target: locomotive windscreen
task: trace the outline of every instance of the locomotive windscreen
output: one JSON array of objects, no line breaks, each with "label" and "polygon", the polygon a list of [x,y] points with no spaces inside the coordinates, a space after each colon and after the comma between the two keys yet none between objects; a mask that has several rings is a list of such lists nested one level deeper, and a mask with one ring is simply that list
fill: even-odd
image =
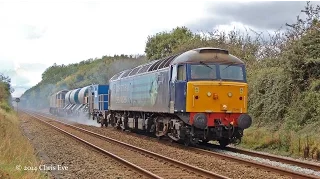
[{"label": "locomotive windscreen", "polygon": [[244,81],[244,75],[243,68],[242,66],[228,65],[219,65],[220,73],[221,80],[222,79],[229,80]]},{"label": "locomotive windscreen", "polygon": [[[217,79],[228,80],[241,81],[245,81],[244,75],[244,71],[242,66],[234,65],[228,65],[208,64],[192,64],[191,67],[191,79],[195,80],[206,79],[214,80]],[[217,67],[219,70],[219,75],[217,72]]]}]

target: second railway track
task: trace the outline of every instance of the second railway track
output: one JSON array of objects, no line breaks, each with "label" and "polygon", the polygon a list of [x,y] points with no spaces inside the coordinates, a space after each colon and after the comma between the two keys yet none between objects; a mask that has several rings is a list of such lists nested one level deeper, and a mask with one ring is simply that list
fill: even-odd
[{"label": "second railway track", "polygon": [[[293,165],[304,168],[310,169],[316,171],[320,171],[320,165],[313,163],[291,159],[285,157],[275,156],[277,155],[266,154],[258,152],[251,151],[243,149],[228,147],[227,146],[224,150],[232,152],[246,155],[260,158],[267,159],[277,162]],[[210,144],[209,147],[218,148],[220,148],[216,145]]]},{"label": "second railway track", "polygon": [[39,115],[30,114],[30,112],[25,112],[25,113],[58,130],[69,135],[94,148],[113,157],[129,166],[147,177],[152,178],[180,179],[224,179],[229,178],[191,165],[154,153],[150,151],[139,148],[126,143],[121,142],[116,140],[81,128],[68,124],[52,120],[49,118]]}]

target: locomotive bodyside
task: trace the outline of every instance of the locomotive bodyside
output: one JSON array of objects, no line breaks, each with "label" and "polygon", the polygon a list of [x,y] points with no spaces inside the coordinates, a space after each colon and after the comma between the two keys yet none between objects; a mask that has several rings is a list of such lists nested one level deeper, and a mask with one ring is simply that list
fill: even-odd
[{"label": "locomotive bodyside", "polygon": [[168,108],[169,100],[169,82],[169,70],[170,69],[166,68],[155,72],[148,72],[127,77],[121,77],[117,80],[110,81],[110,110],[114,110],[150,112],[169,113],[169,106]]}]

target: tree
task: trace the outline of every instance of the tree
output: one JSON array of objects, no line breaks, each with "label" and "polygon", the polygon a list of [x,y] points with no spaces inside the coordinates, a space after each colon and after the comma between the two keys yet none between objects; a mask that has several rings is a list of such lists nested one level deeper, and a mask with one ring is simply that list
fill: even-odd
[{"label": "tree", "polygon": [[302,14],[303,12],[306,18],[304,19],[303,19],[299,16],[297,16],[297,22],[292,24],[285,23],[288,28],[286,34],[285,32],[286,37],[290,40],[295,40],[299,39],[309,30],[313,28],[314,28],[319,31],[319,27],[313,26],[319,21],[320,15],[320,6],[318,5],[317,4],[315,8],[308,0],[306,7],[305,5],[305,10],[301,10]]},{"label": "tree", "polygon": [[286,50],[284,53],[284,57],[286,61],[286,68],[290,74],[296,86],[300,91],[304,91],[308,89],[312,81],[320,78],[320,44],[319,46],[320,38],[320,24],[319,20],[320,14],[320,6],[313,7],[308,1],[306,8],[300,12],[305,13],[306,19],[304,20],[297,17],[297,22],[291,25],[287,24],[289,28],[286,34],[288,38]]},{"label": "tree", "polygon": [[11,87],[10,82],[11,84],[11,79],[7,76],[4,75],[0,73],[0,103],[4,101],[7,101],[11,96],[10,92],[11,93],[15,92],[13,91],[15,90]]},{"label": "tree", "polygon": [[157,35],[149,36],[145,48],[145,52],[149,60],[159,59],[165,57],[169,55],[180,45],[192,39],[197,37],[187,28],[185,27],[176,27],[178,28],[174,28],[171,32],[162,32],[155,34]]}]

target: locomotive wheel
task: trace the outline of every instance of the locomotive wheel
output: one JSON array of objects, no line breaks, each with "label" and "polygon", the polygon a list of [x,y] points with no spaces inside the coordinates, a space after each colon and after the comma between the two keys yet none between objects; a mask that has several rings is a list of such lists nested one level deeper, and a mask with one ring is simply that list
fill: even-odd
[{"label": "locomotive wheel", "polygon": [[120,127],[120,123],[118,122],[115,123],[115,128],[118,129],[122,128]]},{"label": "locomotive wheel", "polygon": [[225,148],[229,143],[229,140],[224,138],[225,139],[220,139],[219,141],[219,145],[221,148]]},{"label": "locomotive wheel", "polygon": [[105,123],[105,121],[106,120],[102,119],[100,125],[101,123],[101,127],[103,127]]},{"label": "locomotive wheel", "polygon": [[96,120],[98,124],[100,119],[99,118],[101,117],[97,116],[96,119]]},{"label": "locomotive wheel", "polygon": [[108,124],[107,120],[104,120],[104,123],[105,127],[108,127]]},{"label": "locomotive wheel", "polygon": [[113,122],[112,122],[109,124],[113,127],[115,127],[115,123]]},{"label": "locomotive wheel", "polygon": [[184,138],[184,144],[185,146],[189,146],[191,142],[191,140],[189,136],[186,136],[185,140]]},{"label": "locomotive wheel", "polygon": [[109,118],[108,123],[109,124],[113,127],[115,127],[115,123],[113,118]]},{"label": "locomotive wheel", "polygon": [[122,131],[125,131],[126,129],[126,125],[125,120],[122,120],[122,123],[120,125]]},{"label": "locomotive wheel", "polygon": [[210,141],[206,140],[201,140],[203,141],[199,141],[199,143],[204,145],[208,143]]}]

